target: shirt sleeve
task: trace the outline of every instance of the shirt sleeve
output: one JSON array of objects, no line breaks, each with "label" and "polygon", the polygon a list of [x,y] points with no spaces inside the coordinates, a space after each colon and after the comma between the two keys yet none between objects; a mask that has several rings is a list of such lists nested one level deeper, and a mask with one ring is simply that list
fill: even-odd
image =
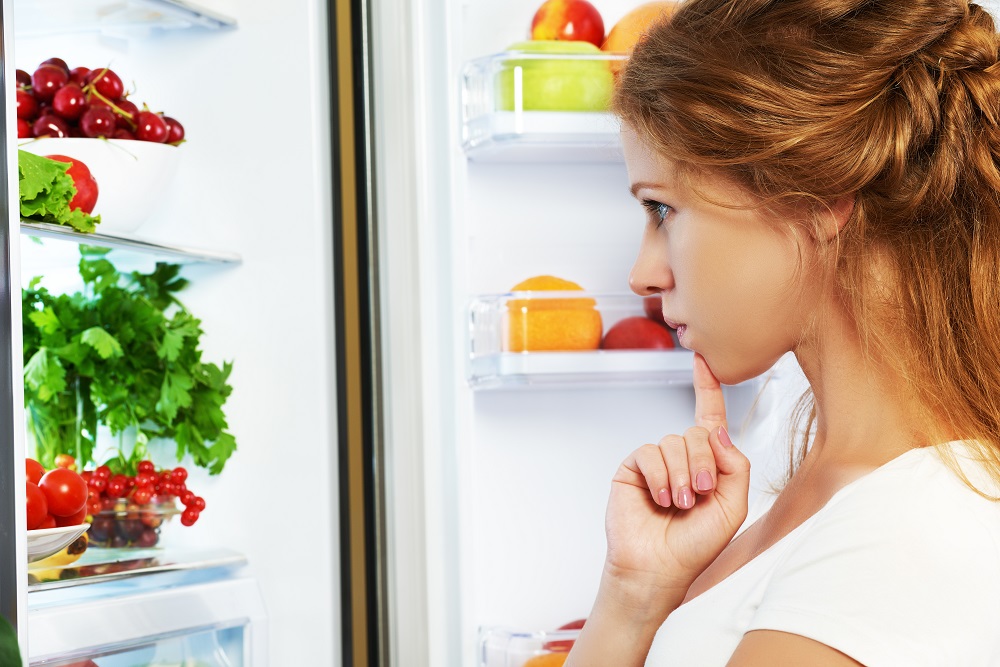
[{"label": "shirt sleeve", "polygon": [[962,483],[955,477],[954,484],[915,484],[905,478],[899,486],[883,476],[877,488],[857,488],[808,529],[778,565],[747,631],[766,629],[796,634],[821,642],[870,667],[909,665],[1000,665],[1000,643],[996,629],[1000,614],[1000,549],[998,545],[1000,506],[954,485]]}]

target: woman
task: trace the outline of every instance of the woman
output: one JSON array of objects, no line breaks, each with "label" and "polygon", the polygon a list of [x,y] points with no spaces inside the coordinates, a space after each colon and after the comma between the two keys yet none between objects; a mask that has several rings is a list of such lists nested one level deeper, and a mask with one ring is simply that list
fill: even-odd
[{"label": "woman", "polygon": [[[620,79],[615,101],[633,193],[647,209],[647,225],[630,281],[636,293],[661,295],[665,317],[695,353],[696,426],[635,450],[614,475],[607,514],[608,556],[594,608],[567,662],[567,666],[948,665],[1000,665],[1000,484],[1000,72],[997,31],[984,9],[959,0],[687,0],[667,24],[655,27],[636,48]],[[794,353],[811,386],[813,405],[792,474],[766,515],[736,535],[747,515],[749,463],[730,440],[720,386],[758,376],[788,350]]]}]

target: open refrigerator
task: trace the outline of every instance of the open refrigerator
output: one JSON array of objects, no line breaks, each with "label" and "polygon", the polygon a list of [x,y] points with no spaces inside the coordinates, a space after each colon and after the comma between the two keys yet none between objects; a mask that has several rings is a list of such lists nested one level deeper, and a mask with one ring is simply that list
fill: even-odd
[{"label": "open refrigerator", "polygon": [[[334,310],[333,176],[328,7],[319,0],[289,3],[163,0],[4,0],[2,4],[6,221],[2,236],[3,418],[0,541],[0,612],[15,625],[25,664],[100,667],[172,666],[255,667],[270,664],[336,664],[341,653],[341,622]],[[23,408],[20,288],[36,275],[71,289],[82,244],[112,248],[108,257],[120,271],[149,271],[160,261],[178,264],[189,285],[178,297],[202,322],[204,359],[234,362],[225,414],[239,447],[219,476],[189,464],[189,483],[208,505],[196,525],[163,524],[159,545],[141,550],[91,547],[72,565],[42,572],[27,567],[33,541],[25,542],[24,457],[29,453]],[[14,92],[15,68],[32,72],[42,61],[57,56],[73,66],[110,67],[120,73],[134,101],[182,120],[188,136],[177,149],[178,165],[138,228],[83,235],[59,226],[22,221],[18,215],[17,138]],[[157,466],[178,465],[166,448]]]}]

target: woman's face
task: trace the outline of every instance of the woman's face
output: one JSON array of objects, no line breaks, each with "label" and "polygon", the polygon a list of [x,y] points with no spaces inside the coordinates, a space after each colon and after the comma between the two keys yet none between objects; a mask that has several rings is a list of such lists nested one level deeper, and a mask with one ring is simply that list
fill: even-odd
[{"label": "woman's face", "polygon": [[812,245],[807,233],[793,233],[793,221],[774,221],[763,211],[747,207],[753,200],[745,191],[723,179],[706,174],[679,176],[674,162],[649,149],[627,125],[622,130],[623,148],[633,194],[648,211],[640,252],[630,274],[631,289],[640,295],[661,295],[664,318],[676,328],[682,345],[703,355],[716,376],[726,385],[743,381],[763,373],[799,342],[820,300],[818,271],[807,270]]}]

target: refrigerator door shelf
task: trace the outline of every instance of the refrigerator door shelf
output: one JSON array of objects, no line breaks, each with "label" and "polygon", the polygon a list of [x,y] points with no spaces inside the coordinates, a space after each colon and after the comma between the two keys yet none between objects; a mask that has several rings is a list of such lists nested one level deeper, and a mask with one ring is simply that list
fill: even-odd
[{"label": "refrigerator door shelf", "polygon": [[100,667],[130,666],[137,664],[187,665],[192,664],[228,667],[262,665],[266,659],[266,616],[257,581],[253,578],[234,576],[155,589],[119,587],[118,594],[98,599],[76,599],[69,593],[62,604],[34,605],[29,594],[28,655],[29,665],[60,665],[97,657]]},{"label": "refrigerator door shelf", "polygon": [[493,389],[537,386],[546,387],[561,385],[583,386],[625,384],[632,386],[639,384],[692,384],[693,353],[686,350],[658,351],[637,350],[599,351],[589,352],[541,352],[503,353],[471,359],[468,382],[474,389]]},{"label": "refrigerator door shelf", "polygon": [[562,664],[559,658],[565,660],[565,656],[579,634],[579,630],[565,630],[526,632],[515,631],[504,628],[482,628],[479,634],[479,653],[477,667],[556,667]]},{"label": "refrigerator door shelf", "polygon": [[[597,383],[670,383],[691,384],[693,354],[679,347],[673,331],[653,319],[660,307],[658,298],[650,303],[648,315],[644,298],[631,293],[598,294],[581,291],[535,291],[479,296],[469,306],[469,361],[467,379],[473,388],[492,388],[510,386]],[[621,340],[622,334],[640,349],[613,349],[612,337]]]},{"label": "refrigerator door shelf", "polygon": [[16,17],[15,32],[16,37],[29,37],[73,33],[98,32],[119,38],[144,37],[152,29],[161,30],[186,29],[194,27],[212,29],[229,29],[237,27],[236,20],[183,0],[13,0]]},{"label": "refrigerator door shelf", "polygon": [[621,163],[622,159],[618,120],[606,111],[613,85],[613,73],[627,56],[598,52],[572,54],[510,51],[470,61],[465,67],[462,76],[462,145],[469,159],[487,162],[572,162]]}]

